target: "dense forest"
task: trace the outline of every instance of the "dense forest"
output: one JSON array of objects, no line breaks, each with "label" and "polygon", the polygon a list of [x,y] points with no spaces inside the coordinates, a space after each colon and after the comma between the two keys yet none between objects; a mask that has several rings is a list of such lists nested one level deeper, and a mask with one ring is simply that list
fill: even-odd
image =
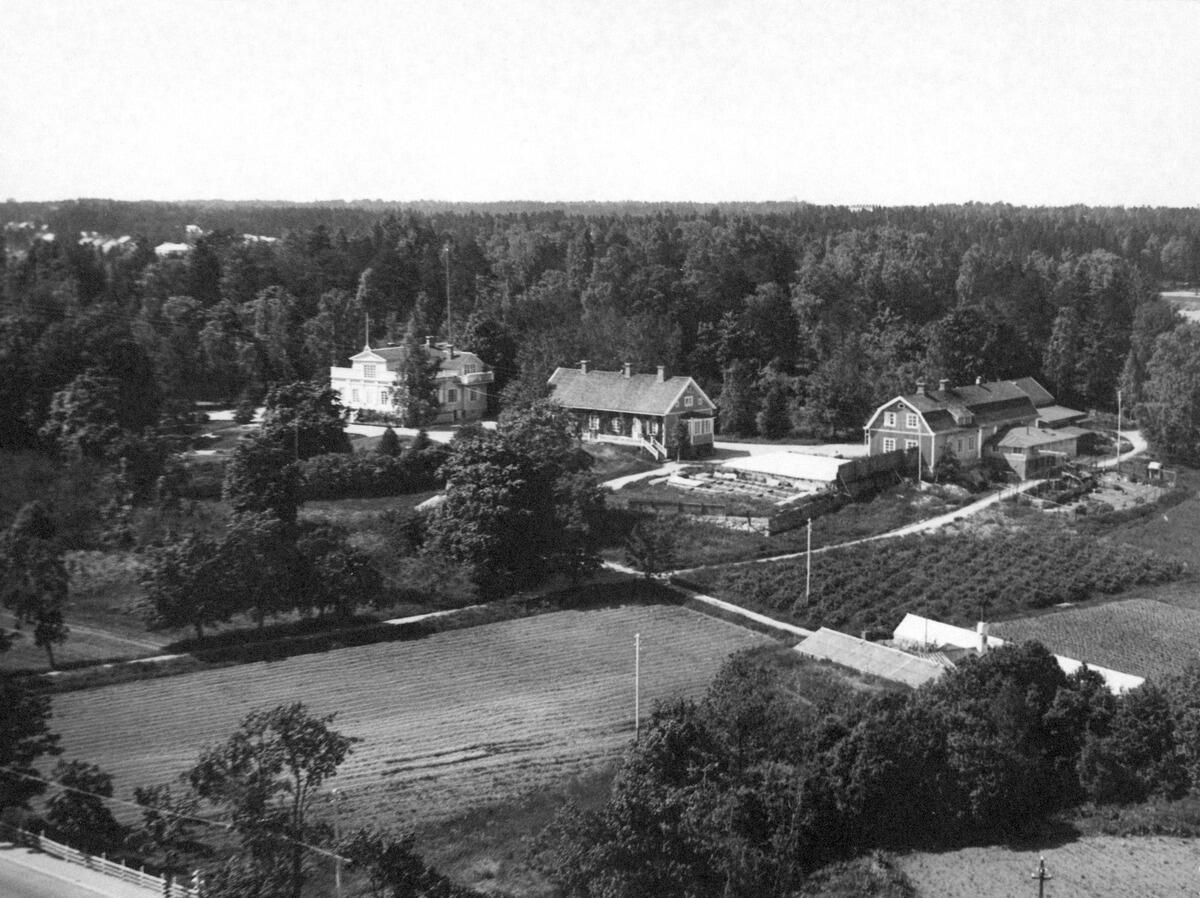
[{"label": "dense forest", "polygon": [[[299,204],[78,202],[3,204],[3,317],[0,321],[0,447],[33,446],[74,393],[109,391],[115,398],[120,427],[134,431],[189,411],[197,400],[261,399],[271,384],[318,377],[361,347],[368,320],[372,341],[401,340],[406,333],[439,334],[478,353],[497,369],[495,404],[539,394],[552,368],[587,358],[597,367],[665,365],[693,376],[718,400],[723,433],[854,437],[873,406],[922,377],[960,382],[1035,374],[1067,405],[1112,408],[1119,385],[1135,397],[1147,376],[1156,337],[1178,322],[1155,294],[1159,284],[1200,281],[1200,211],[1183,209],[1027,208],[998,205],[862,208],[777,204],[711,207],[667,204],[491,205],[349,203]],[[163,242],[186,242],[190,248],[175,255],[155,254]]]}]

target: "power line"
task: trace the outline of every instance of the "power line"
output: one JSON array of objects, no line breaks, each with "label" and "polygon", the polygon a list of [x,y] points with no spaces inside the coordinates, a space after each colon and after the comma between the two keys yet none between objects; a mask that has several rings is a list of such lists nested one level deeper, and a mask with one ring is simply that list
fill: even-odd
[{"label": "power line", "polygon": [[[222,829],[231,832],[237,830],[233,824],[145,804],[112,796],[103,796],[96,793],[70,786],[56,780],[18,770],[6,765],[0,765],[0,770],[12,776],[41,783],[64,791],[86,796],[104,802],[141,810],[148,810],[160,815]],[[267,833],[267,837],[294,845],[324,856],[343,861],[348,860],[335,852],[294,838],[282,833]]]}]

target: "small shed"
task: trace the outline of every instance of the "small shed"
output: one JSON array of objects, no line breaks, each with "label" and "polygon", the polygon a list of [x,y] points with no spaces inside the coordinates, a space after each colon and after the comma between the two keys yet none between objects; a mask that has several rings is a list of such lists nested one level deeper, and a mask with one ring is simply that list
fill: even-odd
[{"label": "small shed", "polygon": [[1037,426],[1048,428],[1057,428],[1075,425],[1087,418],[1087,413],[1055,404],[1038,408]]}]

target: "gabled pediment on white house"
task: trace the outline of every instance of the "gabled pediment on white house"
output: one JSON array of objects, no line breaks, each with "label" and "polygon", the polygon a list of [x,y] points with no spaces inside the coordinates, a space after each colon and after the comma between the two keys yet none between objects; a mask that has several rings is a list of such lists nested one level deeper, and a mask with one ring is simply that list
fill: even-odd
[{"label": "gabled pediment on white house", "polygon": [[364,348],[362,351],[350,358],[351,363],[362,362],[366,362],[383,363],[387,360],[377,354],[369,348]]}]

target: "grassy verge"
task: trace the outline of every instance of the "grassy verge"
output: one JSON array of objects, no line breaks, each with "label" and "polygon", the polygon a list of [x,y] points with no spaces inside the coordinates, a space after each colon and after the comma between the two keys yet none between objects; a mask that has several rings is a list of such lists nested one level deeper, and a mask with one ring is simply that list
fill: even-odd
[{"label": "grassy verge", "polygon": [[680,604],[680,594],[653,580],[615,580],[537,594],[525,594],[430,619],[401,625],[388,624],[375,617],[359,617],[347,622],[328,620],[303,620],[268,626],[261,631],[244,629],[224,632],[201,640],[184,640],[164,647],[161,654],[178,656],[164,662],[84,663],[44,676],[41,671],[24,671],[52,692],[73,691],[233,665],[265,661],[276,661],[299,655],[319,653],[348,647],[425,638],[431,634],[566,610],[586,610],[634,604]]},{"label": "grassy verge", "polygon": [[601,482],[635,474],[647,472],[661,467],[661,463],[651,459],[644,453],[609,444],[589,443],[583,446],[585,452],[593,458],[593,465],[590,472]]},{"label": "grassy verge", "polygon": [[537,870],[530,857],[530,844],[569,802],[585,810],[598,809],[607,799],[619,763],[610,762],[588,773],[577,775],[555,788],[540,790],[517,801],[481,805],[453,819],[417,828],[418,846],[426,861],[457,882],[475,889],[538,898],[556,895],[555,887]]},{"label": "grassy verge", "polygon": [[1155,800],[1140,804],[1121,806],[1104,806],[1086,805],[1077,809],[1073,815],[1063,819],[1083,836],[1107,835],[1124,837],[1133,836],[1158,835],[1192,838],[1200,836],[1200,796],[1190,795],[1176,801]]}]

